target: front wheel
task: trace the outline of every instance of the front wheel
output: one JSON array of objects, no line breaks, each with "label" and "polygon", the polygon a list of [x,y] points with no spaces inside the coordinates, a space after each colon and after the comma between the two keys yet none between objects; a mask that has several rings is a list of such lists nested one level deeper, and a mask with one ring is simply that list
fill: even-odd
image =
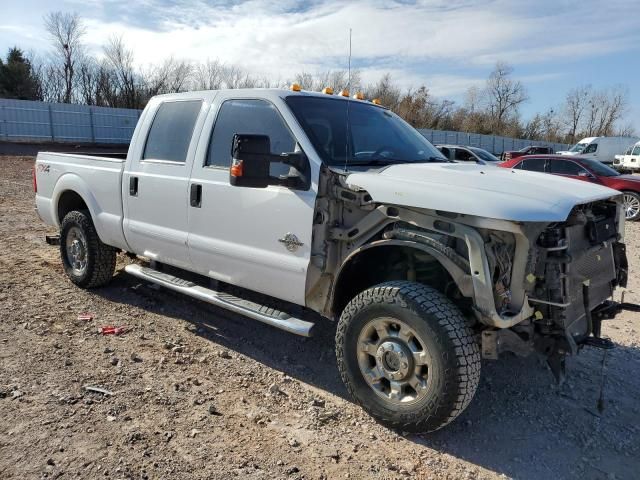
[{"label": "front wheel", "polygon": [[100,240],[89,213],[85,211],[71,211],[64,218],[61,225],[60,242],[60,250],[64,271],[73,283],[83,288],[92,288],[106,285],[111,279],[115,270],[116,260],[116,250],[112,247],[105,244]]},{"label": "front wheel", "polygon": [[635,221],[640,219],[640,194],[635,192],[627,191],[623,191],[623,207],[625,214],[625,219],[631,221]]},{"label": "front wheel", "polygon": [[362,292],[346,306],[339,321],[336,336],[336,348],[338,367],[346,387],[357,402],[371,415],[382,423],[397,429],[414,432],[434,431],[446,425],[454,419],[467,407],[474,395],[480,378],[480,352],[472,333],[460,311],[448,298],[431,287],[408,281],[394,281],[378,285]]}]

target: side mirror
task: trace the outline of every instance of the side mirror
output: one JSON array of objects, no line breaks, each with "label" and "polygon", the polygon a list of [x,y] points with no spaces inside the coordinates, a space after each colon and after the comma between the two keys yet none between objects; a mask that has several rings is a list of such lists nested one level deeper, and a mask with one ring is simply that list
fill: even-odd
[{"label": "side mirror", "polygon": [[578,173],[578,176],[581,177],[589,178],[591,179],[595,177],[590,173],[585,171],[582,171]]},{"label": "side mirror", "polygon": [[[230,170],[230,182],[232,186],[260,188],[265,188],[270,185],[281,185],[297,189],[308,189],[310,184],[310,168],[308,159],[303,152],[295,152],[278,155],[271,154],[270,139],[267,135],[243,134],[235,134],[232,143],[232,164]],[[272,163],[280,163],[291,167],[289,175],[274,177],[270,174]]]}]

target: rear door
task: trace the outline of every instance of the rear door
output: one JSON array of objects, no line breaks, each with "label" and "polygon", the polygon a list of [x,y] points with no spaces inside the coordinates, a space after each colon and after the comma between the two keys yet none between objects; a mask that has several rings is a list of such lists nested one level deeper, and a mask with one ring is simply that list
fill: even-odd
[{"label": "rear door", "polygon": [[199,132],[209,105],[201,98],[179,96],[174,100],[153,100],[145,114],[140,132],[146,138],[135,138],[132,142],[134,149],[130,152],[123,178],[123,202],[125,210],[124,230],[127,242],[134,252],[158,261],[184,268],[190,267],[187,244],[189,191],[188,181]]},{"label": "rear door", "polygon": [[528,158],[521,161],[515,168],[530,171],[545,173],[546,159],[542,158]]},{"label": "rear door", "polygon": [[[294,151],[298,142],[304,135],[280,97],[267,99],[246,97],[250,93],[235,91],[218,93],[205,124],[197,155],[192,172],[190,188],[200,190],[199,204],[189,206],[189,249],[194,268],[200,273],[219,280],[299,304],[304,306],[306,278],[311,252],[312,227],[317,185],[314,179],[309,190],[296,190],[288,187],[271,185],[266,188],[233,187],[230,183],[231,146],[234,134],[260,134],[270,136],[271,153],[280,154]],[[281,171],[272,170],[271,176],[289,172],[280,164]]]},{"label": "rear door", "polygon": [[553,159],[548,161],[547,167],[547,171],[552,174],[585,181],[593,182],[597,182],[594,176],[583,167],[574,161],[568,160]]}]

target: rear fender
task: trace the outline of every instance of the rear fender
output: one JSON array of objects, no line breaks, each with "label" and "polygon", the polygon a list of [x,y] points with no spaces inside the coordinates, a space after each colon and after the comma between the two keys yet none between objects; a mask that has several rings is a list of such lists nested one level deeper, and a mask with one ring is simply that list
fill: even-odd
[{"label": "rear fender", "polygon": [[[117,213],[104,211],[86,181],[78,175],[74,173],[69,172],[63,174],[58,180],[55,185],[51,196],[50,211],[51,218],[54,219],[56,226],[60,227],[63,218],[58,218],[58,208],[60,200],[63,194],[68,191],[73,191],[81,197],[88,209],[99,237],[102,242],[108,245],[128,250],[128,246],[125,241],[122,229],[122,215],[121,211]],[[119,190],[116,194],[120,195]]]}]

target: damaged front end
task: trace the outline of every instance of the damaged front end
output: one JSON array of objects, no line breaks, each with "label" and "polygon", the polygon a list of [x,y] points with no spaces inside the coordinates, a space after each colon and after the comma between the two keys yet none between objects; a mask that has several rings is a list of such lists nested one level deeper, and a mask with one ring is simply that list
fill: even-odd
[{"label": "damaged front end", "polygon": [[627,262],[623,234],[624,222],[618,202],[608,200],[575,207],[565,222],[549,224],[539,234],[531,247],[524,284],[528,302],[535,310],[530,320],[508,330],[483,332],[483,350],[485,357],[496,358],[498,352],[508,350],[523,355],[537,350],[548,357],[549,365],[557,380],[561,382],[564,376],[565,356],[577,353],[582,346],[589,345],[602,348],[612,348],[610,340],[601,338],[601,323],[603,319],[613,318],[625,305],[612,301],[615,286],[625,287],[627,280]]}]

